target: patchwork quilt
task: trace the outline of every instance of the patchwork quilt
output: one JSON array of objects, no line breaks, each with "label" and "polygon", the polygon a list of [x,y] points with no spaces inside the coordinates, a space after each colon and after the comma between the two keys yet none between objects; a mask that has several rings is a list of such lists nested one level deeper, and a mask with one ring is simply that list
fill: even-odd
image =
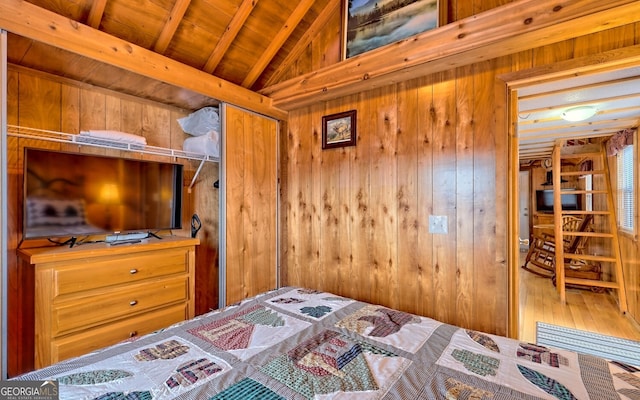
[{"label": "patchwork quilt", "polygon": [[226,399],[230,400],[279,399],[640,399],[640,368],[573,352],[549,348],[452,326],[430,319],[330,294],[302,288],[287,287],[272,291],[151,334],[21,376],[19,380],[58,380],[60,399]]}]

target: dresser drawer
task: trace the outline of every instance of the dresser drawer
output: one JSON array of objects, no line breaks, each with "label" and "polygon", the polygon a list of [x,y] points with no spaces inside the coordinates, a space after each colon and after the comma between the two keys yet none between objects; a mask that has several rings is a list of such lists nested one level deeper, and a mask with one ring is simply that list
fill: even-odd
[{"label": "dresser drawer", "polygon": [[51,323],[52,335],[57,336],[100,324],[162,306],[168,304],[187,301],[189,297],[189,279],[185,276],[177,276],[113,289],[93,295],[56,303],[52,308]]},{"label": "dresser drawer", "polygon": [[102,287],[135,282],[150,278],[173,274],[184,273],[188,272],[188,265],[186,261],[187,253],[185,249],[171,249],[167,250],[134,254],[130,256],[111,258],[90,259],[80,263],[73,263],[69,265],[59,266],[53,271],[53,282],[54,297]]},{"label": "dresser drawer", "polygon": [[[107,325],[101,326],[75,334],[55,339],[50,343],[51,349],[51,363],[77,356],[126,340],[131,337],[141,336],[186,319],[187,311],[185,304],[180,304],[147,313],[134,318],[114,322]],[[45,365],[35,365],[39,368]]]},{"label": "dresser drawer", "polygon": [[104,243],[89,243],[71,248],[59,246],[19,249],[20,257],[34,267],[34,327],[23,335],[34,335],[34,351],[36,367],[41,368],[63,359],[83,354],[124,340],[131,336],[142,335],[192,317],[194,313],[195,262],[195,247],[198,243],[197,238],[167,237],[163,239],[149,239],[141,243],[124,246],[110,246]]}]

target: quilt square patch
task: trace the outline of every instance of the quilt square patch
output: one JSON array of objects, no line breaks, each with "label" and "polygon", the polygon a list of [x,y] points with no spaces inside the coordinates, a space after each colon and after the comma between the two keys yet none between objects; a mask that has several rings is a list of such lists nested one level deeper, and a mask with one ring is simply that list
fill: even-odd
[{"label": "quilt square patch", "polygon": [[97,362],[88,366],[79,368],[51,377],[60,381],[60,398],[100,398],[104,396],[129,396],[136,393],[141,396],[156,399],[172,399],[231,370],[231,366],[226,362],[206,352],[187,340],[176,336],[150,344],[140,346],[131,350]]},{"label": "quilt square patch", "polygon": [[398,378],[410,363],[411,361],[378,347],[332,331],[324,331],[287,352],[273,359],[260,369],[267,374],[307,398],[338,392],[343,392],[349,395],[367,392],[368,398],[380,398]]},{"label": "quilt square patch", "polygon": [[308,327],[309,323],[277,312],[261,305],[254,306],[198,327],[189,329],[189,333],[211,344],[221,350],[229,352],[240,359],[245,360],[265,349],[286,339]]},{"label": "quilt square patch", "polygon": [[306,318],[310,318],[314,320],[322,320],[336,311],[354,302],[354,300],[318,291],[306,289],[294,289],[269,300],[267,302],[275,307]]},{"label": "quilt square patch", "polygon": [[336,323],[336,328],[343,328],[376,341],[390,345],[408,352],[414,353],[421,348],[435,330],[441,323],[430,319],[386,308],[381,306],[367,305]]},{"label": "quilt square patch", "polygon": [[212,400],[285,400],[285,398],[279,395],[255,380],[249,378],[245,378],[209,399]]}]

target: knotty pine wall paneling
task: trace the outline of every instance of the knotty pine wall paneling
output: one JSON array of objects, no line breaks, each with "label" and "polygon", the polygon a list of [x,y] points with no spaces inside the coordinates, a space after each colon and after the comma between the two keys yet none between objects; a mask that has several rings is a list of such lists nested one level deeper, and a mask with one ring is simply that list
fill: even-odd
[{"label": "knotty pine wall paneling", "polygon": [[[432,168],[434,172],[432,193],[433,199],[433,208],[430,215],[446,217],[448,222],[448,234],[432,234],[433,246],[433,290],[432,299],[435,305],[434,316],[437,320],[454,322],[455,314],[456,290],[457,271],[456,266],[458,254],[456,250],[456,216],[455,212],[456,202],[456,124],[457,117],[455,92],[456,88],[456,71],[453,70],[436,74],[433,87],[433,96],[432,111],[434,115],[434,127]],[[428,229],[428,220],[425,228]]]},{"label": "knotty pine wall paneling", "polygon": [[[322,194],[322,205],[318,210],[320,215],[320,241],[323,245],[320,249],[320,264],[324,282],[328,285],[341,288],[351,285],[353,281],[350,278],[350,258],[346,256],[349,252],[351,239],[351,234],[349,228],[349,223],[351,216],[351,210],[349,206],[349,192],[350,160],[351,148],[347,147],[333,149],[321,150],[323,156],[316,155],[320,161],[321,177],[319,184],[319,189]],[[343,103],[350,103],[350,98],[326,103],[324,114],[331,114],[343,111]],[[321,125],[319,125],[319,134],[317,138],[321,138]]]},{"label": "knotty pine wall paneling", "polygon": [[[506,314],[506,303],[500,301],[499,289],[506,295],[506,277],[504,260],[499,259],[494,238],[498,218],[506,218],[504,209],[499,211],[495,207],[496,176],[495,159],[494,109],[487,104],[493,97],[493,64],[487,64],[491,75],[477,78],[466,68],[379,89],[327,103],[324,107],[312,106],[290,113],[286,167],[287,197],[283,203],[288,234],[283,263],[287,284],[308,286],[394,307],[466,326],[485,326],[488,331],[504,330],[506,326],[490,317],[486,323],[479,316]],[[325,114],[357,108],[357,146],[322,151],[317,132],[323,109]],[[428,215],[442,215],[448,218],[448,234],[439,235],[428,232]],[[349,285],[343,281],[344,260],[349,260]],[[321,205],[320,230],[314,229],[317,204]],[[339,213],[334,211],[345,197],[350,207]],[[476,121],[475,114],[488,115],[484,124]],[[489,146],[488,157],[477,154],[478,147],[486,151]]]},{"label": "knotty pine wall paneling", "polygon": [[397,259],[398,280],[397,287],[403,289],[397,295],[396,303],[398,307],[413,313],[418,313],[416,297],[419,293],[420,281],[414,277],[419,276],[420,262],[420,255],[418,250],[420,227],[418,213],[418,195],[419,181],[418,166],[419,136],[412,133],[417,132],[420,124],[417,108],[409,106],[418,102],[418,88],[417,81],[401,83],[398,87],[397,100],[398,104],[397,123],[397,153],[407,155],[397,160],[397,180],[398,184],[397,203],[397,222],[398,236],[404,238],[398,242]]},{"label": "knotty pine wall paneling", "polygon": [[[373,275],[371,269],[373,265],[373,237],[376,228],[373,222],[372,183],[372,176],[371,167],[373,158],[371,150],[374,142],[372,132],[375,128],[375,124],[377,113],[372,103],[365,96],[361,95],[354,102],[357,113],[357,146],[348,148],[351,154],[350,161],[350,187],[351,191],[350,196],[354,217],[350,226],[352,254],[351,260],[352,282],[347,292],[354,297],[362,298],[369,302],[373,300]],[[319,151],[316,144],[312,150]],[[314,116],[314,121],[317,121],[318,116]]]},{"label": "knotty pine wall paneling", "polygon": [[[97,88],[19,67],[9,66],[7,107],[8,111],[8,124],[75,134],[88,129],[110,129],[124,131],[144,136],[150,145],[170,148],[181,149],[183,140],[188,136],[183,133],[176,120],[188,114],[187,111]],[[22,231],[22,186],[23,150],[25,146],[163,161],[174,161],[161,156],[145,155],[122,151],[37,140],[11,137],[9,141],[8,168],[9,174],[8,257],[8,303],[10,311],[8,318],[8,345],[11,350],[8,355],[8,371],[11,376],[33,369],[33,289],[29,282],[33,282],[31,271],[18,268],[16,249],[20,246],[35,246],[48,245],[46,241],[32,240],[21,243]],[[184,188],[182,230],[173,230],[174,235],[190,236],[190,218],[193,213],[198,213],[204,225],[198,235],[201,242],[197,248],[196,289],[196,313],[200,314],[217,306],[218,273],[217,266],[218,231],[218,204],[217,189],[213,189],[213,182],[218,179],[218,163],[206,163],[190,193]],[[188,186],[199,164],[195,161],[176,160],[185,165],[184,185]]]},{"label": "knotty pine wall paneling", "polygon": [[277,178],[277,121],[225,104],[223,113],[226,121],[224,144],[226,176],[222,177],[221,184],[226,188],[223,209],[226,217],[225,246],[226,250],[225,269],[225,304],[231,304],[262,292],[276,288],[277,284]]},{"label": "knotty pine wall paneling", "polygon": [[391,305],[396,303],[398,291],[397,282],[397,212],[398,208],[396,204],[397,194],[397,167],[395,161],[397,142],[396,138],[397,120],[397,91],[395,86],[381,88],[371,92],[371,103],[368,112],[374,115],[372,129],[367,133],[371,135],[370,150],[371,161],[370,168],[370,177],[371,191],[370,196],[372,239],[372,258],[371,272],[373,277],[371,299],[374,303]]},{"label": "knotty pine wall paneling", "polygon": [[507,298],[507,288],[508,266],[506,262],[507,256],[507,166],[506,97],[504,93],[496,96],[496,76],[511,71],[511,57],[496,59],[474,64],[474,93],[473,172],[474,176],[473,209],[474,228],[472,233],[474,246],[473,256],[474,266],[473,325],[484,331],[498,330],[502,335],[508,309]]},{"label": "knotty pine wall paneling", "polygon": [[[281,244],[283,284],[308,286],[387,305],[487,332],[506,334],[509,302],[507,280],[511,266],[507,264],[507,180],[508,156],[506,123],[507,95],[497,82],[502,74],[640,43],[640,30],[636,24],[600,32],[402,83],[291,111],[283,146],[287,155],[281,159],[285,173],[282,206],[286,241]],[[341,149],[349,155],[349,164],[343,159],[320,149],[318,124],[323,114],[338,110],[356,109],[358,113],[358,142],[356,147]],[[326,220],[316,214],[327,205],[333,213],[334,203],[344,196],[342,188],[334,189],[322,174],[329,163],[339,162],[340,173],[348,170],[348,233],[349,249],[324,248],[344,234],[333,227],[326,233]],[[467,1],[448,0],[448,18],[453,21],[502,5],[508,1]],[[334,284],[327,269],[349,258],[352,285]],[[447,215],[449,222],[447,236],[428,233],[428,215]],[[636,274],[639,255],[637,241],[627,244],[626,274]],[[311,45],[311,62],[298,64],[320,69],[317,52],[326,52],[326,48]],[[640,322],[639,311],[629,311]],[[638,304],[629,306],[630,310],[638,309]],[[343,182],[340,174],[334,180]]]},{"label": "knotty pine wall paneling", "polygon": [[[455,217],[457,257],[455,264],[459,273],[456,273],[456,285],[459,289],[457,298],[454,300],[458,323],[469,326],[473,319],[474,305],[473,297],[475,282],[473,273],[474,269],[474,254],[465,251],[465,249],[474,248],[473,222],[475,218],[468,218],[474,214],[474,161],[473,154],[475,149],[474,144],[474,112],[473,105],[474,91],[473,66],[458,68],[458,75],[456,79],[455,107],[458,111],[455,128],[456,164],[456,208]],[[478,190],[482,187],[483,182],[478,182]],[[478,246],[479,249],[486,246]]]},{"label": "knotty pine wall paneling", "polygon": [[[623,261],[623,271],[626,287],[626,291],[628,306],[628,313],[633,319],[640,326],[640,301],[640,272],[640,258],[637,239],[629,235],[621,234],[619,238],[621,253]],[[636,218],[636,223],[639,221]]]},{"label": "knotty pine wall paneling", "polygon": [[[434,96],[433,85],[436,77],[430,76],[417,79],[416,83],[418,91],[417,104],[416,110],[418,115],[417,144],[417,174],[418,178],[417,196],[418,218],[416,222],[418,230],[418,240],[417,244],[418,264],[413,267],[418,271],[416,275],[411,274],[402,278],[405,280],[414,278],[417,282],[417,293],[413,296],[414,306],[419,315],[434,315],[436,307],[435,301],[433,300],[434,276],[433,272],[434,258],[433,252],[434,240],[433,235],[428,232],[428,217],[432,214],[434,205],[433,188],[435,183],[434,176],[430,172],[433,168],[433,152],[435,129],[435,114],[433,106]],[[403,289],[403,297],[408,292]],[[411,108],[409,104],[405,104],[407,108]]]},{"label": "knotty pine wall paneling", "polygon": [[[316,284],[324,284],[326,281],[326,269],[333,267],[329,265],[322,264],[323,238],[322,233],[324,228],[322,218],[323,207],[322,190],[321,182],[318,178],[322,172],[321,148],[314,147],[321,144],[322,133],[321,117],[324,113],[324,105],[312,107],[309,119],[312,127],[313,135],[304,143],[312,145],[314,150],[310,155],[310,173],[307,177],[309,184],[305,189],[307,197],[308,207],[307,211],[308,215],[308,220],[303,221],[307,226],[308,232],[310,235],[308,238],[311,242],[310,246],[306,249],[305,253],[311,256],[311,266],[314,266],[318,272],[314,278]],[[304,265],[308,259],[303,259],[303,269]]]}]

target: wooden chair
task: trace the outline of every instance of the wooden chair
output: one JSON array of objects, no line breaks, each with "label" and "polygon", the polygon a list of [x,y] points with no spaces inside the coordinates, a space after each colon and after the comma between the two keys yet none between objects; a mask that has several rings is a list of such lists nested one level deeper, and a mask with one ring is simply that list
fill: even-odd
[{"label": "wooden chair", "polygon": [[[540,235],[534,235],[526,258],[522,268],[537,275],[550,278],[555,277],[555,239],[554,235],[544,233]],[[593,215],[588,215],[583,218],[572,216],[563,216],[563,224],[562,229],[566,232],[585,232],[591,229],[590,226],[593,219]],[[587,236],[579,236],[565,235],[563,242],[564,252],[570,254],[578,254],[584,251]],[[565,258],[565,263],[569,264],[571,260]]]}]

